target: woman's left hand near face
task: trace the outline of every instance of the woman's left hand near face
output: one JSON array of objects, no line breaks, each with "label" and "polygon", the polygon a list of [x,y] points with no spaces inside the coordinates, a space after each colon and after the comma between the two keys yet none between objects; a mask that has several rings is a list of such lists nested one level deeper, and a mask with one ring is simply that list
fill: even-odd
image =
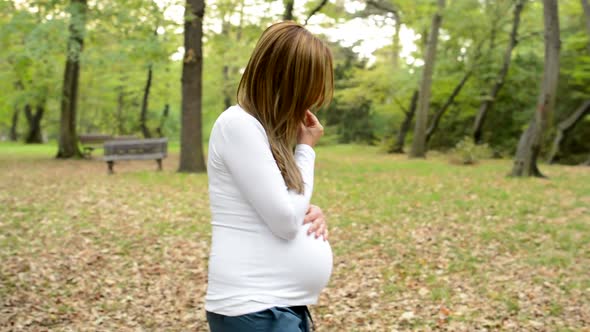
[{"label": "woman's left hand near face", "polygon": [[326,219],[320,207],[311,204],[305,216],[303,224],[312,223],[308,230],[308,235],[315,233],[315,238],[318,238],[323,235],[324,241],[328,241],[328,231],[327,226]]}]

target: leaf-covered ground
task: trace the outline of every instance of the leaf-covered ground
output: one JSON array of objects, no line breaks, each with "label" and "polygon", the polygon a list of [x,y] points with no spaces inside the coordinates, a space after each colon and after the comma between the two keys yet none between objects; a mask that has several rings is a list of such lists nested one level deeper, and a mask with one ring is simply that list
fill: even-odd
[{"label": "leaf-covered ground", "polygon": [[[312,308],[318,331],[590,331],[590,168],[541,166],[551,180],[506,178],[510,161],[487,161],[472,167],[451,166],[443,157],[409,162],[405,157],[386,155],[367,147],[342,146],[319,149],[314,203],[321,206],[329,218],[335,266],[332,278],[318,305]],[[203,306],[210,233],[206,175],[175,174],[178,158],[174,152],[165,162],[165,172],[155,172],[155,161],[126,162],[116,166],[117,175],[107,176],[106,165],[98,160],[60,161],[51,159],[54,147],[26,148],[0,144],[0,331],[207,331]]]}]

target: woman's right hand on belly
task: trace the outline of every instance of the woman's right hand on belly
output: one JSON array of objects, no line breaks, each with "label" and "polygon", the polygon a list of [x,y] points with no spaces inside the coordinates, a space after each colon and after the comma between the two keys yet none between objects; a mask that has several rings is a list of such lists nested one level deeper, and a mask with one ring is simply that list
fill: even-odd
[{"label": "woman's right hand on belly", "polygon": [[315,238],[323,237],[324,241],[328,241],[328,230],[325,216],[321,208],[315,205],[310,205],[308,210],[304,219],[304,224],[310,223],[311,225],[308,230],[306,234],[310,235],[314,233]]}]

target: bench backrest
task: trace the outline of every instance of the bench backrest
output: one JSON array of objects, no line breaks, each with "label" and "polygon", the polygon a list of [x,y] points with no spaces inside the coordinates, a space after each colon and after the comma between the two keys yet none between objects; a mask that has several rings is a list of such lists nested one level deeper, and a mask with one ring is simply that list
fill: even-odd
[{"label": "bench backrest", "polygon": [[81,134],[83,135],[79,135],[79,140],[81,144],[101,144],[105,142],[106,141],[113,139],[113,135],[101,134]]},{"label": "bench backrest", "polygon": [[166,157],[167,153],[167,138],[156,138],[152,139],[126,140],[114,140],[108,141],[104,143],[104,152],[105,160],[132,159],[136,157],[159,159]]}]

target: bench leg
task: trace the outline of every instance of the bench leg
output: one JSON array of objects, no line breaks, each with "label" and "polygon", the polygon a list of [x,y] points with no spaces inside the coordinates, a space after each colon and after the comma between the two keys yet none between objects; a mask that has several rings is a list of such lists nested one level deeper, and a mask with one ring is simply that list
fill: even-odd
[{"label": "bench leg", "polygon": [[158,166],[158,171],[162,171],[163,170],[162,165],[162,159],[156,159]]},{"label": "bench leg", "polygon": [[114,174],[114,161],[107,161],[108,167],[108,173],[111,174],[109,175]]}]

